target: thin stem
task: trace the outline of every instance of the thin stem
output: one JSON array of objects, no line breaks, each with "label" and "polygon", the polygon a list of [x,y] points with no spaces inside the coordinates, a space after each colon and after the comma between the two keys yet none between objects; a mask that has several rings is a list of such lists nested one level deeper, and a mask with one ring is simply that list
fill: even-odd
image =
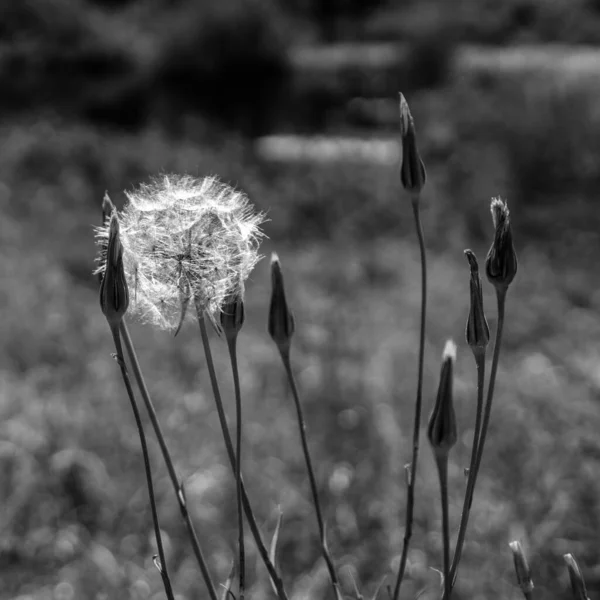
[{"label": "thin stem", "polygon": [[238,542],[239,552],[239,599],[243,600],[245,587],[245,559],[243,518],[241,478],[241,459],[242,437],[242,411],[241,396],[237,358],[237,334],[227,338],[234,383],[236,408],[236,485],[238,528],[239,536]]},{"label": "thin stem", "polygon": [[159,558],[160,562],[157,566],[161,575],[163,583],[168,600],[174,600],[172,587],[168,572],[159,524],[154,492],[150,462],[146,439],[140,415],[134,395],[129,376],[124,359],[120,335],[118,327],[111,327],[111,331],[116,349],[116,359],[120,367],[122,376],[132,408],[138,431],[143,455],[145,472],[152,515]]},{"label": "thin stem", "polygon": [[[470,493],[468,500],[468,512],[471,508],[474,492],[481,462],[490,418],[496,378],[503,333],[505,310],[506,290],[500,291],[496,289],[498,319],[489,383],[481,430],[478,442],[476,462],[473,468],[473,472],[468,475],[470,480],[472,476],[472,483]],[[455,553],[455,563],[453,567],[452,585],[455,585],[459,564]]]},{"label": "thin stem", "polygon": [[475,427],[466,489],[461,516],[457,541],[450,573],[452,584],[453,585],[457,567],[460,561],[465,538],[470,513],[470,509],[474,486],[474,477],[479,441],[481,430],[481,424],[483,408],[483,400],[485,384],[485,351],[475,355],[475,359],[477,371],[477,397]]},{"label": "thin stem", "polygon": [[210,596],[211,600],[219,600],[208,569],[195,529],[188,511],[183,483],[179,479],[176,473],[175,468],[160,425],[147,387],[144,379],[133,343],[124,319],[119,327],[130,361],[132,369],[158,441],[177,500],[182,517],[187,528],[194,552]]},{"label": "thin stem", "polygon": [[412,202],[413,210],[421,257],[421,272],[422,276],[421,303],[420,338],[418,364],[418,375],[413,432],[413,450],[407,492],[407,502],[404,541],[397,578],[393,594],[393,600],[398,600],[401,584],[404,576],[408,554],[409,545],[412,534],[415,489],[421,422],[423,376],[424,368],[424,359],[426,319],[427,276],[426,253],[424,237],[420,214],[418,196]]},{"label": "thin stem", "polygon": [[316,516],[318,525],[321,547],[327,566],[336,598],[340,596],[340,586],[333,562],[326,541],[325,527],[319,498],[316,480],[308,446],[306,431],[306,425],[297,387],[291,366],[289,350],[279,352],[285,369],[294,400],[297,416],[302,447],[307,469]]},{"label": "thin stem", "polygon": [[[203,347],[219,420],[232,471],[236,474],[236,459],[218,384],[202,307],[196,301],[196,309]],[[241,484],[242,498],[245,514],[262,559],[277,590],[278,597],[282,600],[287,600],[287,595],[284,588],[283,583],[269,557],[268,551],[261,537],[251,506],[242,477]]]},{"label": "thin stem", "polygon": [[450,546],[449,523],[448,500],[448,478],[447,474],[448,468],[448,456],[436,458],[439,477],[442,514],[443,550],[443,565],[444,587],[444,597],[449,600],[452,588],[450,577]]}]

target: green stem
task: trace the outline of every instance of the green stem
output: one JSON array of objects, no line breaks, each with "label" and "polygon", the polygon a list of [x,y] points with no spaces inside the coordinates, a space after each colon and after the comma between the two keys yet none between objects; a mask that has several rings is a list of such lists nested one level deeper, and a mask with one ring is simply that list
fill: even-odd
[{"label": "green stem", "polygon": [[285,369],[294,400],[297,416],[302,447],[307,469],[318,526],[322,552],[328,569],[334,592],[336,598],[340,598],[340,586],[333,562],[326,541],[325,527],[319,498],[316,480],[308,446],[306,431],[306,425],[297,387],[291,366],[289,350],[279,352]]},{"label": "green stem", "polygon": [[413,431],[413,450],[407,492],[407,501],[405,529],[402,552],[395,586],[393,594],[393,600],[398,600],[401,584],[404,576],[408,555],[408,550],[412,532],[416,475],[419,450],[419,442],[421,423],[423,377],[424,367],[424,359],[426,319],[427,275],[426,254],[425,243],[419,208],[419,198],[414,197],[412,204],[421,257],[421,272],[422,276],[420,334],[417,390]]},{"label": "green stem", "polygon": [[485,351],[475,355],[475,359],[477,371],[477,394],[476,415],[474,432],[467,484],[463,505],[457,541],[450,573],[450,576],[453,586],[457,567],[460,561],[468,524],[472,496],[475,482],[474,478],[481,428],[481,424],[483,409],[483,400],[485,384]]},{"label": "green stem", "polygon": [[451,591],[452,589],[450,575],[450,546],[449,523],[448,500],[448,478],[447,474],[448,466],[448,455],[441,457],[436,457],[440,486],[440,491],[442,514],[443,550],[443,564],[444,586],[444,596],[446,600],[450,600]]},{"label": "green stem", "polygon": [[150,462],[146,439],[140,415],[134,395],[124,358],[119,328],[115,327],[111,327],[111,331],[116,349],[116,359],[120,367],[122,376],[132,408],[139,435],[142,451],[146,478],[151,509],[160,564],[157,564],[163,583],[168,600],[174,600],[172,587],[168,572],[159,524],[154,492]]},{"label": "green stem", "polygon": [[[468,510],[470,513],[476,483],[482,459],[486,437],[489,425],[490,418],[500,353],[504,324],[505,310],[506,290],[496,290],[498,319],[496,334],[493,353],[489,384],[480,435],[478,440],[476,461],[472,473],[469,474],[469,480],[472,476],[472,483],[470,493],[468,500]],[[459,563],[453,564],[452,586],[454,585],[457,577]]]},{"label": "green stem", "polygon": [[[236,474],[236,459],[218,384],[202,307],[196,300],[196,309],[203,347],[219,420],[226,448],[232,471]],[[269,557],[268,551],[261,537],[251,506],[242,477],[241,483],[242,499],[245,513],[259,552],[273,582],[280,600],[287,600],[287,595],[284,588],[283,583]]]},{"label": "green stem", "polygon": [[211,600],[219,600],[201,549],[199,541],[188,511],[184,488],[178,477],[160,425],[147,387],[142,373],[135,349],[124,319],[119,327],[130,361],[132,369],[158,441],[178,503],[181,515],[187,528],[194,552],[210,596]]},{"label": "green stem", "polygon": [[245,559],[244,538],[241,477],[241,458],[242,436],[242,412],[241,395],[237,357],[237,334],[227,338],[234,383],[236,407],[236,487],[238,527],[239,537],[238,541],[239,553],[239,599],[243,600],[245,587]]}]

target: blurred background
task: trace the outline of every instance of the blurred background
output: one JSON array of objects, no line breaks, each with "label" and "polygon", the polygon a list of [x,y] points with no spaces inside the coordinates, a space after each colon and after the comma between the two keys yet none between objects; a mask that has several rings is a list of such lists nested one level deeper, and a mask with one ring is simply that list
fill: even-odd
[{"label": "blurred background", "polygon": [[[164,598],[159,575],[152,564],[154,541],[137,433],[116,365],[109,330],[99,309],[92,225],[98,224],[105,189],[120,208],[126,190],[160,172],[216,175],[247,192],[257,207],[269,213],[262,253],[279,252],[297,322],[293,356],[326,518],[329,544],[349,597],[355,581],[367,598],[398,563],[406,511],[403,465],[408,462],[416,384],[420,275],[410,203],[399,186],[398,91],[404,92],[412,109],[429,178],[421,201],[430,263],[424,419],[432,407],[444,341],[451,336],[458,344],[456,403],[461,433],[451,461],[451,524],[457,531],[474,423],[475,368],[463,335],[468,306],[468,267],[461,250],[470,246],[482,261],[491,241],[490,197],[508,198],[521,266],[508,298],[507,321],[492,419],[455,598],[518,598],[507,542],[518,538],[527,550],[540,597],[567,598],[567,578],[561,555],[575,553],[594,599],[600,590],[597,540],[600,535],[599,287],[597,283],[600,170],[600,2],[596,0],[161,0],[2,0],[0,26],[0,214],[0,597],[39,600]],[[245,478],[264,537],[271,539],[280,506],[284,516],[279,548],[282,574],[291,599],[330,598],[291,400],[276,351],[266,333],[269,278],[267,259],[258,266],[247,286],[247,322],[239,341],[244,400]],[[132,331],[216,583],[225,581],[235,550],[235,497],[196,328],[189,326],[176,338],[134,323]],[[432,455],[423,436],[413,536],[403,598],[438,598],[441,548],[438,482]],[[149,432],[160,513],[174,585],[179,599],[207,598],[154,437]],[[273,594],[250,535],[247,539],[250,597],[265,598]],[[224,342],[213,339],[226,404],[233,425],[232,386]],[[485,297],[490,327],[496,328],[495,299],[486,281]]]}]

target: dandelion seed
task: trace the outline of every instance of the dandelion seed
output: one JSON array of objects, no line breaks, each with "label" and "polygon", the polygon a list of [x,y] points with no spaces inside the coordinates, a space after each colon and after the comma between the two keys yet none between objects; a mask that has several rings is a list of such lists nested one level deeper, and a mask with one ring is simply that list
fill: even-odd
[{"label": "dandelion seed", "polygon": [[[262,233],[259,228],[264,219],[263,215],[255,212],[246,196],[212,177],[197,179],[187,176],[165,175],[126,193],[128,202],[119,216],[124,265],[128,283],[132,291],[130,311],[143,321],[171,331],[178,330],[188,316],[187,308],[191,299],[201,308],[214,324],[227,298],[240,292],[244,282],[260,258],[258,248]],[[100,247],[108,234],[104,226],[95,231]],[[105,266],[101,263],[96,272],[102,273]]]}]

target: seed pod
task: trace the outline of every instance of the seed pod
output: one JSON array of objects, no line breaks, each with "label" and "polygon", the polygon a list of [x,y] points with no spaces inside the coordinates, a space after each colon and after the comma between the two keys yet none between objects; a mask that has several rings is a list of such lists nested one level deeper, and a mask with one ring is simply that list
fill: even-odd
[{"label": "seed pod", "polygon": [[466,339],[467,343],[471,348],[475,356],[484,354],[488,345],[490,336],[488,324],[484,312],[482,288],[481,279],[479,275],[478,263],[475,255],[472,251],[468,249],[464,251],[470,266],[470,306],[469,313],[466,325]]},{"label": "seed pod", "polygon": [[406,100],[402,94],[400,94],[400,118],[402,150],[401,175],[401,182],[405,190],[411,194],[413,199],[417,199],[426,181],[426,171],[417,147],[416,134],[413,118]]},{"label": "seed pod", "polygon": [[567,565],[571,584],[572,592],[574,600],[589,600],[588,597],[585,582],[577,563],[573,555],[569,553],[563,556],[564,559]]},{"label": "seed pod", "polygon": [[534,587],[529,566],[525,554],[519,541],[514,541],[509,544],[513,555],[514,566],[518,583],[522,592],[526,597],[533,592]]},{"label": "seed pod", "polygon": [[295,329],[295,323],[293,315],[287,303],[284,287],[283,277],[279,260],[277,254],[273,252],[271,262],[272,292],[269,311],[268,322],[268,329],[269,333],[281,352],[288,352]]},{"label": "seed pod", "polygon": [[488,279],[495,287],[498,291],[505,292],[517,273],[517,259],[513,243],[509,211],[506,203],[500,198],[493,198],[491,204],[491,209],[495,232],[494,240],[488,252],[486,259],[486,274]]},{"label": "seed pod", "polygon": [[429,420],[427,434],[434,453],[438,457],[447,457],[450,450],[455,444],[457,440],[457,425],[453,402],[453,368],[456,357],[456,346],[453,341],[448,340],[444,349],[442,361],[440,380],[435,404]]},{"label": "seed pod", "polygon": [[222,329],[227,339],[232,339],[236,337],[244,324],[245,317],[243,296],[241,292],[236,292],[228,297],[222,308],[222,311],[220,315],[220,321]]},{"label": "seed pod", "polygon": [[110,219],[106,252],[106,259],[103,278],[100,287],[100,302],[101,308],[111,327],[118,326],[126,313],[129,303],[128,289],[123,264],[123,250],[119,236],[119,223],[117,215],[114,211]]}]

